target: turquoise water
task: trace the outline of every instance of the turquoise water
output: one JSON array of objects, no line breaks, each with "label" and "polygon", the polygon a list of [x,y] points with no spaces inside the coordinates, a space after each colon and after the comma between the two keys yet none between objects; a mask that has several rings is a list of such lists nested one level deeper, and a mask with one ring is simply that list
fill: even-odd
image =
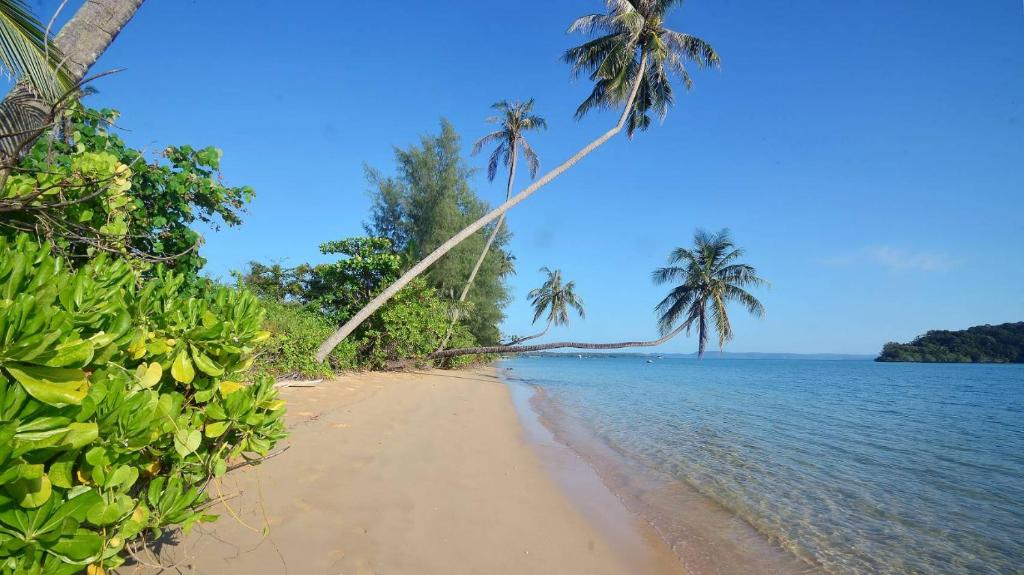
[{"label": "turquoise water", "polygon": [[592,358],[529,357],[503,361],[511,376],[543,387],[545,398],[570,417],[583,423],[600,441],[634,464],[688,485],[746,521],[767,538],[828,573],[1024,574],[1024,365],[984,365],[881,364],[868,361],[757,360],[666,358],[647,363],[642,357]]}]

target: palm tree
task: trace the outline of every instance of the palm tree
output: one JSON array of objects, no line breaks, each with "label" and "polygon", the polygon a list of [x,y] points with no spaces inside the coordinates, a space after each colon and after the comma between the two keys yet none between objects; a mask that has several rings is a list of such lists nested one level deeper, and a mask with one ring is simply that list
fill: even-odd
[{"label": "palm tree", "polygon": [[576,118],[580,119],[591,109],[624,106],[623,113],[627,116],[627,133],[631,138],[637,130],[646,130],[651,122],[648,112],[656,112],[663,121],[674,99],[670,75],[678,76],[688,91],[692,88],[692,80],[685,62],[690,62],[700,68],[720,67],[720,57],[709,43],[693,35],[677,32],[665,27],[665,15],[674,5],[682,4],[682,0],[607,0],[608,13],[583,16],[572,23],[568,32],[580,32],[592,35],[599,34],[596,38],[568,50],[563,58],[577,76],[586,72],[594,83],[591,93],[577,108]]},{"label": "palm tree", "polygon": [[648,111],[656,111],[663,117],[673,100],[668,72],[679,74],[688,89],[692,82],[682,63],[686,60],[700,67],[719,67],[719,56],[709,44],[697,38],[668,30],[663,24],[667,11],[682,0],[608,0],[608,13],[585,16],[573,22],[568,32],[607,32],[601,36],[567,52],[565,58],[570,61],[576,74],[588,71],[595,84],[593,91],[577,112],[577,117],[595,107],[623,106],[616,125],[529,186],[452,237],[415,265],[352,317],[322,344],[316,356],[318,361],[323,362],[335,346],[406,285],[454,247],[549,183],[620,132],[628,125],[628,135],[649,125]]},{"label": "palm tree", "polygon": [[[54,53],[49,55],[51,59],[59,55],[58,62],[63,84],[75,86],[86,80],[86,73],[102,54],[139,8],[145,0],[90,0],[84,3],[75,14],[62,28],[53,41]],[[26,74],[10,91],[0,105],[0,171],[6,173],[41,134],[50,127],[59,108],[54,100],[42,93],[30,75]],[[6,0],[2,6],[24,5],[20,0]],[[0,39],[0,44],[6,44],[10,38],[9,34]],[[4,35],[5,26],[0,26],[0,35]],[[46,35],[41,32],[39,38],[41,43]]]},{"label": "palm tree", "polygon": [[[703,356],[708,342],[710,330],[709,313],[717,333],[720,350],[733,336],[726,304],[737,301],[756,317],[764,317],[764,305],[744,288],[766,286],[767,282],[758,276],[754,267],[737,261],[745,253],[735,246],[726,228],[713,235],[699,229],[695,234],[693,249],[678,248],[671,253],[668,266],[653,271],[653,280],[659,284],[682,280],[657,306],[661,333],[665,334],[684,328],[689,335],[691,329],[696,329],[698,338],[698,356]],[[683,323],[675,327],[680,318]]]},{"label": "palm tree", "polygon": [[42,24],[30,11],[24,0],[0,0],[0,70],[9,77],[22,79],[30,85],[37,94],[51,102],[57,100],[69,86],[66,75],[57,72],[61,59],[59,50],[54,46]]},{"label": "palm tree", "polygon": [[515,339],[508,345],[514,345],[543,336],[553,325],[565,325],[569,324],[570,308],[576,311],[580,318],[585,318],[585,313],[583,301],[575,291],[575,281],[570,281],[563,284],[561,270],[553,270],[543,267],[539,270],[547,275],[547,279],[540,287],[530,291],[528,295],[535,312],[532,322],[535,324],[547,311],[547,319],[545,327],[541,332],[530,336]]},{"label": "palm tree", "polygon": [[[660,268],[653,272],[653,280],[659,284],[675,280],[682,280],[656,307],[661,335],[658,340],[606,343],[562,342],[533,345],[509,345],[445,350],[428,355],[428,360],[461,355],[530,352],[562,348],[587,349],[591,350],[657,346],[668,341],[683,331],[698,330],[698,355],[703,356],[711,328],[708,316],[709,310],[719,336],[719,344],[722,348],[733,335],[726,304],[737,301],[758,318],[764,315],[764,307],[745,287],[767,285],[752,266],[737,262],[744,252],[734,246],[727,229],[713,235],[699,230],[694,234],[694,248],[678,248],[669,255],[668,267]],[[683,323],[676,325],[681,318]]]},{"label": "palm tree", "polygon": [[[496,176],[499,163],[503,163],[508,169],[506,201],[511,197],[518,157],[520,149],[527,162],[531,179],[535,178],[539,167],[539,158],[523,135],[528,130],[547,129],[546,121],[538,115],[533,114],[534,98],[524,102],[510,102],[503,100],[490,106],[500,114],[487,118],[488,123],[500,124],[501,128],[482,137],[476,141],[472,149],[472,155],[478,154],[484,146],[494,142],[498,143],[490,156],[488,164],[488,180],[492,182]],[[502,214],[487,240],[481,253],[476,262],[458,299],[459,304],[464,302],[475,279],[490,249],[503,226],[506,214]],[[455,306],[448,330],[438,349],[443,349],[447,344],[458,320],[461,307]]]}]

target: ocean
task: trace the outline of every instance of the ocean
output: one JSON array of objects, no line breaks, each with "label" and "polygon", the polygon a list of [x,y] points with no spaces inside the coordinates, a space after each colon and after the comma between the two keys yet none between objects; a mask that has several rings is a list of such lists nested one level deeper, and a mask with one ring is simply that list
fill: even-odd
[{"label": "ocean", "polygon": [[[745,553],[757,553],[761,572],[859,574],[1024,574],[1024,365],[895,364],[860,361],[619,357],[521,357],[501,362],[507,379],[537,386],[532,405],[555,434],[588,460],[627,506],[650,521],[694,572],[711,571]],[[740,572],[753,568],[741,558],[733,570]]]}]

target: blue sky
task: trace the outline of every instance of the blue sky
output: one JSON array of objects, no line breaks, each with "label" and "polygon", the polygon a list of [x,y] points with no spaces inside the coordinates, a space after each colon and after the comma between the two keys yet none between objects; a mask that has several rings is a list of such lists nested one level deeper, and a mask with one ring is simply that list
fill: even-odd
[{"label": "blue sky", "polygon": [[[539,266],[559,267],[580,285],[589,316],[552,336],[595,341],[643,338],[656,335],[653,307],[664,293],[648,277],[673,247],[689,244],[694,228],[728,228],[772,287],[759,293],[769,315],[756,321],[735,310],[733,351],[874,353],[887,340],[906,340],[926,330],[1024,320],[1024,6],[1019,0],[951,1],[690,0],[669,16],[669,26],[710,40],[723,58],[722,71],[696,73],[694,92],[681,96],[665,122],[630,141],[619,137],[513,211],[510,217],[517,268],[505,329],[513,334],[530,331],[526,292],[540,282]],[[489,127],[483,122],[495,100],[534,97],[550,128],[530,140],[547,168],[556,164],[615,122],[613,113],[595,114],[577,123],[571,114],[589,90],[586,80],[573,80],[558,56],[578,39],[563,32],[573,17],[602,9],[600,0],[521,0],[512,4],[458,0],[418,2],[263,2],[149,1],[93,70],[125,67],[126,72],[100,80],[90,105],[119,108],[127,141],[156,151],[169,144],[216,145],[224,150],[223,174],[228,183],[253,185],[258,194],[242,227],[207,235],[208,273],[223,277],[249,260],[319,261],[319,242],[360,234],[369,203],[362,164],[391,171],[393,146],[406,146],[448,117],[469,145]],[[474,189],[495,204],[504,189],[478,175]],[[693,351],[694,338],[678,338],[663,351]],[[35,5],[47,16],[59,2],[47,0]]]}]

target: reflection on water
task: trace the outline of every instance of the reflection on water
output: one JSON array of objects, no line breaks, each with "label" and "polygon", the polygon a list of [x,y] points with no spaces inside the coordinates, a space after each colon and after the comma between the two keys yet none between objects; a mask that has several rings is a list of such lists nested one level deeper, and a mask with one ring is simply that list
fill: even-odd
[{"label": "reflection on water", "polygon": [[[695,489],[794,554],[831,573],[1020,573],[1024,567],[1024,366],[881,364],[864,361],[726,360],[661,359],[649,364],[641,357],[611,358],[522,358],[504,362],[514,376],[542,386],[549,407],[541,412],[565,431],[576,421],[601,442],[602,451],[582,443],[574,446],[607,463],[606,475],[659,527],[670,542],[696,553],[706,534],[688,519],[694,512],[685,494]],[[736,547],[750,547],[749,539]]]}]

